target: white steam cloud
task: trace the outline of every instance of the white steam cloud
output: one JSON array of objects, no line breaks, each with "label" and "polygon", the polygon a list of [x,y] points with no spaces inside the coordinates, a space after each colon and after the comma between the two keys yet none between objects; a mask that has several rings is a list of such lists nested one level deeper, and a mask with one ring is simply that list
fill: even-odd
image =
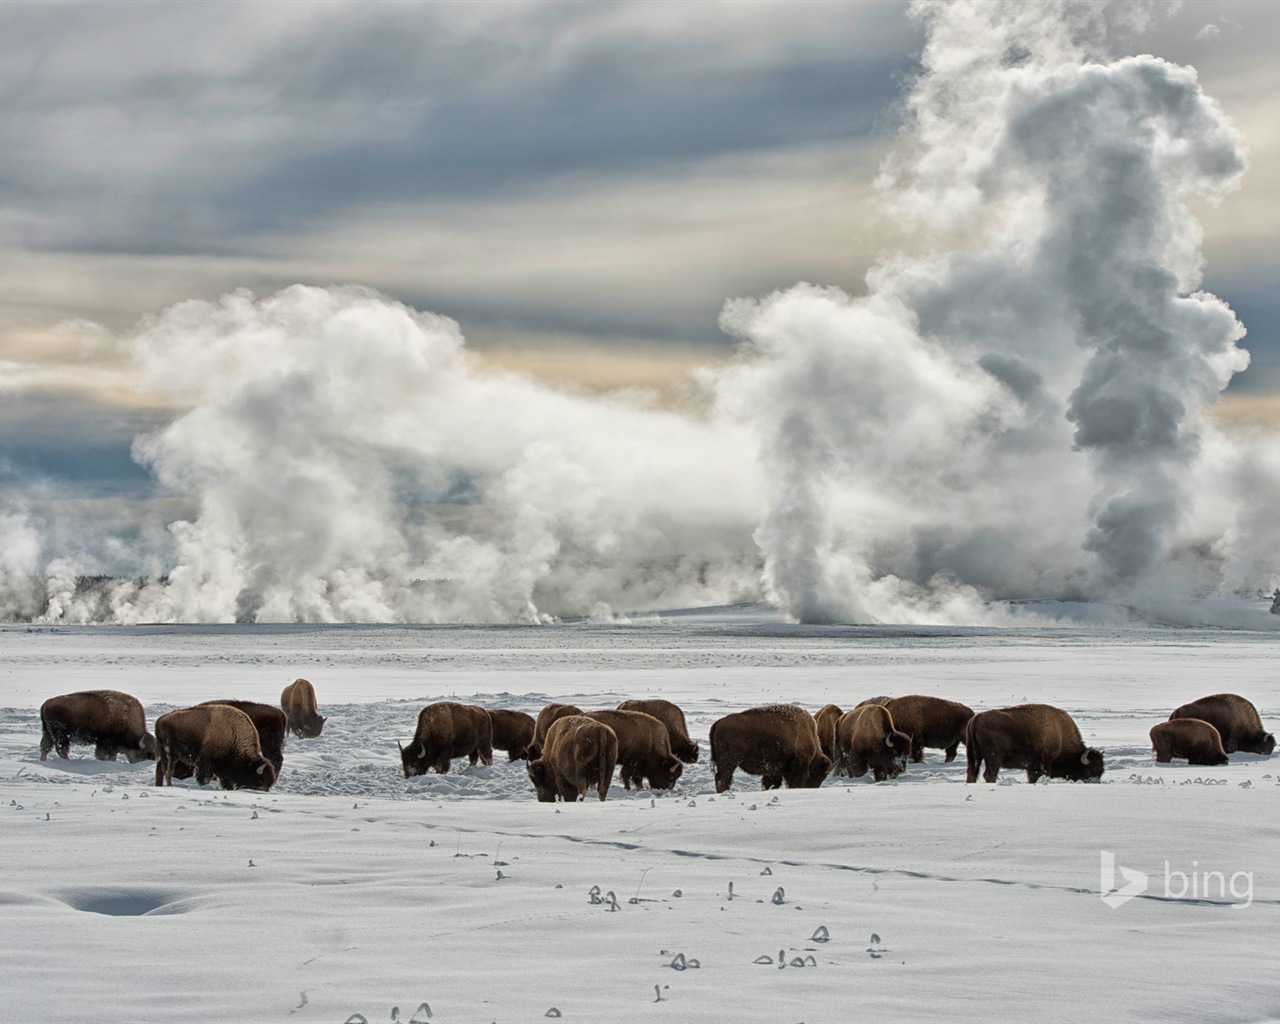
[{"label": "white steam cloud", "polygon": [[245,293],[177,306],[144,325],[130,341],[147,388],[190,411],[134,446],[164,488],[194,500],[196,515],[171,524],[166,576],[84,589],[67,558],[39,566],[40,538],[20,514],[0,515],[0,597],[11,616],[30,608],[29,579],[42,575],[41,615],[56,621],[535,621],[547,616],[768,598],[802,621],[994,622],[1008,616],[1006,599],[1118,600],[1155,609],[1179,598],[1276,583],[1280,465],[1270,446],[1247,447],[1220,436],[1202,414],[1248,360],[1233,311],[1200,288],[1200,228],[1183,203],[1191,194],[1215,200],[1236,186],[1246,166],[1243,142],[1191,71],[1146,55],[1107,62],[1096,55],[1107,24],[1095,4],[919,3],[929,36],[900,149],[882,177],[893,211],[939,243],[928,257],[886,257],[870,275],[865,298],[807,285],[726,305],[721,326],[742,340],[741,356],[729,369],[702,374],[713,410],[702,416],[562,393],[519,377],[478,370],[452,320],[413,311],[367,290],[293,287],[260,301]]}]

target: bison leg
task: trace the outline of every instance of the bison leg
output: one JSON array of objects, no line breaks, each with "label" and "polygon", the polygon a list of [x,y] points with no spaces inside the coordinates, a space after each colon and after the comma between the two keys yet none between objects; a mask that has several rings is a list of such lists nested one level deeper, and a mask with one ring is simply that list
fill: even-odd
[{"label": "bison leg", "polygon": [[728,790],[731,786],[736,765],[729,763],[713,762],[714,766],[715,782],[716,793],[722,793]]},{"label": "bison leg", "polygon": [[945,761],[949,763],[957,759],[959,740],[945,749]]},{"label": "bison leg", "polygon": [[986,765],[983,774],[984,781],[988,783],[994,783],[997,781],[1000,768],[1000,762],[989,757],[986,760]]},{"label": "bison leg", "polygon": [[69,735],[58,738],[56,745],[56,752],[60,758],[70,760],[70,753],[71,743]]},{"label": "bison leg", "polygon": [[479,752],[481,763],[487,766],[491,766],[493,762],[493,749],[491,744],[487,742],[482,742],[479,747]]},{"label": "bison leg", "polygon": [[40,745],[40,760],[44,762],[54,745],[54,740],[48,729],[48,727],[42,723],[42,733]]},{"label": "bison leg", "polygon": [[923,745],[913,740],[911,747],[910,759],[914,763],[923,763]]},{"label": "bison leg", "polygon": [[1159,763],[1169,763],[1171,760],[1171,756],[1169,752],[1165,751],[1156,751],[1155,761]]},{"label": "bison leg", "polygon": [[165,771],[164,766],[164,758],[162,754],[161,756],[157,758],[155,773],[155,787],[162,787],[164,784]]}]

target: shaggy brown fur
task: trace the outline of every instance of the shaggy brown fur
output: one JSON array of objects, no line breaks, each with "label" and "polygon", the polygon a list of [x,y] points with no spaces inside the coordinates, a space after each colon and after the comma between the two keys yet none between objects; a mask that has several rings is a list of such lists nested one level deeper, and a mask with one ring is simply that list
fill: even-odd
[{"label": "shaggy brown fur", "polygon": [[832,704],[826,704],[814,716],[815,723],[819,736],[822,751],[831,760],[836,771],[839,772],[835,749],[836,724],[845,712],[839,706]]},{"label": "shaggy brown fur", "polygon": [[1195,718],[1208,722],[1218,730],[1224,751],[1229,754],[1238,751],[1269,755],[1275,750],[1275,736],[1263,729],[1258,712],[1251,702],[1236,694],[1224,693],[1205,697],[1180,707],[1171,713],[1170,719]]},{"label": "shaggy brown fur", "polygon": [[624,788],[630,789],[633,782],[638,790],[646,779],[652,789],[670,789],[682,775],[683,765],[672,753],[666,727],[662,722],[650,715],[640,712],[611,709],[583,713],[588,717],[609,726],[618,737],[618,764]]},{"label": "shaggy brown fur", "polygon": [[710,732],[710,749],[717,793],[730,788],[735,770],[761,775],[762,789],[777,789],[785,782],[788,788],[818,788],[831,769],[831,761],[822,751],[815,721],[807,711],[793,705],[769,705],[727,715],[713,723]]},{"label": "shaggy brown fur", "polygon": [[696,763],[699,756],[699,746],[689,738],[683,711],[678,705],[664,699],[654,698],[647,699],[624,700],[618,706],[619,710],[637,711],[651,715],[663,723],[667,729],[672,753],[686,764]]},{"label": "shaggy brown fur", "polygon": [[287,718],[285,712],[274,706],[257,702],[238,700],[203,701],[200,706],[212,704],[221,704],[233,707],[247,714],[258,732],[260,749],[264,757],[271,762],[278,779],[283,763],[283,748],[287,727]]},{"label": "shaggy brown fur", "polygon": [[872,697],[859,702],[855,707],[856,708],[872,704],[885,705],[894,698],[886,695],[881,695]]},{"label": "shaggy brown fur", "polygon": [[558,797],[567,802],[585,799],[586,791],[594,785],[601,801],[605,801],[618,757],[618,738],[608,725],[582,715],[573,715],[557,719],[547,731],[542,756],[528,764],[527,770],[540,802],[554,802]]},{"label": "shaggy brown fur", "polygon": [[145,712],[140,702],[130,695],[115,690],[94,690],[68,694],[50,698],[42,704],[40,712],[42,728],[40,759],[45,760],[52,749],[62,758],[69,759],[71,744],[94,745],[96,759],[114,761],[122,751],[130,763],[156,758],[156,739],[146,728]]},{"label": "shaggy brown fur", "polygon": [[316,696],[313,685],[307,679],[299,678],[285,688],[281,695],[281,707],[287,717],[288,729],[300,738],[315,738],[320,735],[327,717],[318,714]]},{"label": "shaggy brown fur", "polygon": [[1195,718],[1180,718],[1158,724],[1149,733],[1157,762],[1165,763],[1174,758],[1187,759],[1189,764],[1208,766],[1226,764],[1229,759],[1224,749],[1218,730],[1211,723]]},{"label": "shaggy brown fur", "polygon": [[528,758],[535,731],[535,721],[533,717],[523,712],[502,709],[489,711],[492,728],[492,747],[507,751],[509,761]]},{"label": "shaggy brown fur", "polygon": [[887,708],[878,704],[866,704],[855,708],[841,717],[835,725],[835,745],[837,766],[849,776],[857,779],[871,770],[875,782],[897,777],[906,768],[906,761],[911,749],[911,737],[895,728],[894,720]]},{"label": "shaggy brown fur", "polygon": [[407,748],[401,746],[402,767],[406,778],[426,774],[431,767],[441,774],[449,772],[451,758],[467,756],[472,766],[480,761],[486,765],[492,765],[492,721],[484,708],[445,701],[431,704],[420,711],[414,739]]},{"label": "shaggy brown fur", "polygon": [[923,762],[923,749],[927,747],[945,750],[945,762],[956,759],[959,743],[963,740],[966,725],[973,714],[972,708],[960,703],[931,696],[908,695],[891,699],[884,705],[891,715],[896,729],[911,736],[911,761]]},{"label": "shaggy brown fur", "polygon": [[570,704],[551,703],[542,708],[536,718],[534,739],[529,749],[529,760],[540,757],[542,745],[549,727],[559,718],[575,714],[582,714],[582,709]]},{"label": "shaggy brown fur", "polygon": [[183,762],[192,765],[197,784],[204,785],[216,777],[224,789],[245,789],[269,790],[277,778],[273,766],[260,752],[258,733],[248,715],[234,707],[214,703],[170,712],[157,719],[156,731],[159,753],[156,770],[156,786],[171,785],[177,764]]},{"label": "shaggy brown fur", "polygon": [[984,782],[995,782],[1002,767],[1026,769],[1028,781],[1034,783],[1043,775],[1075,781],[1098,781],[1105,770],[1101,752],[1084,744],[1076,725],[1067,712],[1052,706],[1040,704],[1025,704],[1012,707],[979,713],[970,720],[966,728],[967,782],[976,782],[979,770],[985,760]]}]

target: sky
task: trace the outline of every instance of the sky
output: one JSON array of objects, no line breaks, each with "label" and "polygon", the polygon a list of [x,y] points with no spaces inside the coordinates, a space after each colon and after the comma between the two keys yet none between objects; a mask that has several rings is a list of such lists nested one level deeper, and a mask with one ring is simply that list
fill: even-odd
[{"label": "sky", "polygon": [[[5,3],[0,8],[0,493],[10,503],[91,501],[97,524],[137,530],[135,500],[179,501],[132,457],[135,436],[167,425],[185,406],[144,386],[126,339],[184,300],[213,300],[241,288],[263,297],[294,284],[367,286],[414,309],[452,318],[481,364],[513,369],[570,390],[655,389],[662,403],[679,403],[690,368],[729,359],[738,341],[720,329],[726,299],[765,295],[803,281],[862,295],[865,274],[886,252],[911,251],[917,239],[887,214],[874,183],[903,120],[903,100],[917,71],[925,33],[903,3],[800,2],[772,3]],[[1227,300],[1245,325],[1252,366],[1234,378],[1219,412],[1223,419],[1276,418],[1280,405],[1280,134],[1279,7],[1258,2],[1158,4],[1141,31],[1117,16],[1109,55],[1146,52],[1197,68],[1202,84],[1248,141],[1250,167],[1240,187],[1217,205],[1192,200],[1204,226],[1205,288]]]}]

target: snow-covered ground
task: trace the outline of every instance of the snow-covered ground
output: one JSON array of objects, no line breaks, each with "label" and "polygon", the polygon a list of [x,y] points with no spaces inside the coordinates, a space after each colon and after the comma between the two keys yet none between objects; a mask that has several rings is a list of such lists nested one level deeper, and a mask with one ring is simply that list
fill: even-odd
[{"label": "snow-covered ground", "polygon": [[[1253,699],[1271,730],[1280,724],[1275,633],[1163,628],[914,629],[792,626],[763,608],[529,627],[5,627],[0,630],[0,1021],[367,1022],[706,1021],[710,1022],[1179,1020],[1252,1021],[1280,1019],[1280,759],[1237,754],[1221,769],[1154,764],[1146,731],[1181,702],[1228,689]],[[962,757],[948,766],[936,750],[892,784],[830,779],[820,790],[761,793],[756,778],[739,775],[731,792],[716,797],[705,756],[708,728],[723,713],[773,701],[851,706],[868,695],[932,692],[983,708],[1035,700],[1065,707],[1108,760],[1102,786],[1026,782],[1021,773],[966,787]],[[445,697],[534,712],[553,698],[596,708],[655,694],[680,702],[704,754],[673,793],[611,791],[607,803],[538,805],[520,762],[404,780],[394,740],[409,739],[420,706]],[[73,748],[73,761],[38,761],[39,703],[55,694],[103,686],[136,694],[154,716],[199,700],[229,696],[273,702],[296,676],[310,678],[329,721],[319,740],[289,740],[282,778],[269,794],[153,785],[153,764],[96,763],[89,748]],[[1115,908],[1099,899],[1104,852],[1118,866],[1149,875],[1146,891]]]}]

